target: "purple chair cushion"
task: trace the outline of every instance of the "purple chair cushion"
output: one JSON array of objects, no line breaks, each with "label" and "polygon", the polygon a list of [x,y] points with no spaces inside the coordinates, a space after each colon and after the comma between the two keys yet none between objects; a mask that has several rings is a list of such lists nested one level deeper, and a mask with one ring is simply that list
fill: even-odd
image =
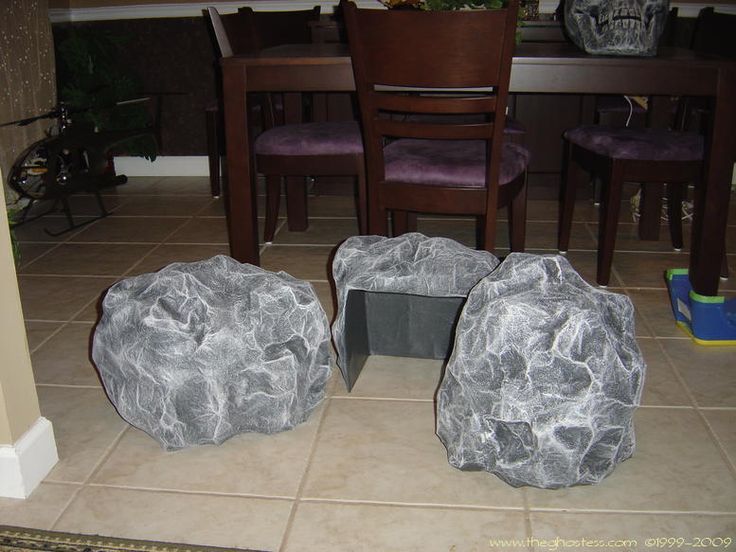
[{"label": "purple chair cushion", "polygon": [[255,142],[255,153],[259,155],[277,155],[300,156],[363,154],[363,144],[358,122],[350,121],[348,122],[328,122],[296,124],[277,126],[264,132],[258,136]]},{"label": "purple chair cushion", "polygon": [[575,145],[597,154],[617,159],[649,161],[694,161],[702,159],[704,147],[702,137],[694,133],[679,132],[657,129],[639,129],[598,126],[593,125],[576,127],[564,133],[565,138]]},{"label": "purple chair cushion", "polygon": [[[384,148],[385,171],[385,180],[428,185],[479,188],[485,187],[486,163],[486,142],[481,140],[442,140],[400,139],[389,144]],[[504,143],[500,171],[500,186],[509,183],[525,171],[529,161],[529,152],[524,147],[514,143]]]}]

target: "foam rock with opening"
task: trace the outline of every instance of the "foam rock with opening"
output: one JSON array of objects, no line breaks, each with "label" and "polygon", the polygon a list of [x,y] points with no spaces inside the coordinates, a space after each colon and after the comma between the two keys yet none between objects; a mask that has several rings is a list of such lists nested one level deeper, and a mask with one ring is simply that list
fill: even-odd
[{"label": "foam rock with opening", "polygon": [[337,250],[332,266],[337,295],[338,313],[332,327],[334,341],[338,356],[338,364],[347,380],[343,361],[346,357],[345,346],[345,307],[350,289],[374,292],[396,293],[436,297],[465,297],[474,285],[498,266],[499,260],[489,252],[473,250],[453,240],[445,238],[431,238],[419,233],[407,233],[394,238],[378,236],[356,236],[346,239]]}]

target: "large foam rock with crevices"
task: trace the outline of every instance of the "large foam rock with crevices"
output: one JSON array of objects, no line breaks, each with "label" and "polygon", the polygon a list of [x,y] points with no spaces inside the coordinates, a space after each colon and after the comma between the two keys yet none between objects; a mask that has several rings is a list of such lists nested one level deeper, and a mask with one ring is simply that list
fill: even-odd
[{"label": "large foam rock with crevices", "polygon": [[332,269],[335,283],[338,307],[337,315],[332,327],[333,338],[338,356],[337,362],[346,380],[345,365],[345,307],[349,290],[417,295],[431,297],[465,297],[474,285],[498,266],[499,260],[490,252],[474,250],[448,238],[430,237],[414,232],[391,238],[380,236],[355,236],[347,239],[339,247],[333,260]]},{"label": "large foam rock with crevices", "polygon": [[218,444],[241,432],[276,433],[302,423],[322,400],[329,375],[329,328],[326,316],[310,284],[282,272],[272,273],[222,255],[198,262],[172,264],[155,273],[144,274],[121,281],[110,288],[104,298],[102,317],[94,334],[93,357],[110,400],[125,420],[150,434],[168,450],[203,444]]},{"label": "large foam rock with crevices", "polygon": [[600,482],[616,465],[632,455],[635,444],[632,416],[640,401],[646,367],[635,339],[633,305],[628,297],[589,286],[574,270],[564,257],[513,253],[470,292],[458,324],[453,352],[437,396],[437,433],[447,449],[449,462],[458,469],[485,469],[514,486],[530,485],[547,489]]}]

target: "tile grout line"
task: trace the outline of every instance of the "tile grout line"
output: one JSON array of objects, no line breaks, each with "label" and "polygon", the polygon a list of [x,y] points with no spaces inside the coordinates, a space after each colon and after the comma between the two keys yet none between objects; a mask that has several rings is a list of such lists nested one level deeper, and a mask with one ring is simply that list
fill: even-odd
[{"label": "tile grout line", "polygon": [[[22,263],[18,267],[16,273],[20,274],[27,269],[27,267],[32,265],[48,255],[52,252],[59,248],[67,242],[55,242],[54,245],[47,250],[42,253],[26,263]],[[23,243],[18,242],[20,246]]]},{"label": "tile grout line", "polygon": [[591,509],[542,507],[531,507],[531,513],[550,513],[561,514],[584,515],[632,515],[636,516],[643,515],[666,516],[691,516],[695,515],[715,517],[734,517],[736,512],[732,511],[685,510],[643,510],[633,509],[629,510],[625,509]]},{"label": "tile grout line", "polygon": [[[526,488],[522,488],[522,501],[524,512],[524,519],[525,531],[528,543],[531,543],[531,539],[533,538],[533,527],[531,519],[531,509],[530,509],[528,493]],[[532,552],[532,549],[530,545],[527,545],[527,551]]]},{"label": "tile grout line", "polygon": [[[60,322],[60,325],[38,344],[31,349],[29,346],[29,355],[31,356],[35,353],[55,336],[59,334],[65,327],[69,325],[70,321]],[[38,383],[35,384],[38,386]]]},{"label": "tile grout line", "polygon": [[158,243],[154,243],[153,247],[140,259],[125,271],[121,277],[124,278],[130,274],[147,258],[165,244],[167,239],[168,239],[194,219],[194,216],[189,216],[179,225],[177,226],[161,239]]},{"label": "tile grout line", "polygon": [[324,398],[325,403],[326,403],[317,427],[309,452],[303,473],[298,486],[296,494],[292,503],[286,525],[285,525],[280,544],[277,550],[280,552],[284,552],[290,538],[298,508],[302,501],[302,497],[310,471],[315,456],[318,443],[321,436],[324,423],[332,404],[332,396]]},{"label": "tile grout line", "polygon": [[[356,505],[375,506],[379,507],[383,506],[399,508],[408,508],[438,510],[452,510],[482,512],[498,512],[521,513],[525,511],[523,507],[509,507],[466,504],[424,503],[348,499],[321,498],[302,498],[300,502],[313,504]],[[602,514],[617,515],[631,515],[684,516],[699,515],[716,517],[735,516],[736,511],[722,510],[653,510],[610,508],[583,508],[528,506],[529,513],[557,513],[581,515],[589,514],[594,515]],[[530,489],[532,487],[525,487],[518,490]]]},{"label": "tile grout line", "polygon": [[495,512],[524,513],[523,507],[518,507],[490,506],[469,504],[434,503],[412,502],[382,501],[377,500],[357,499],[319,498],[302,498],[301,503],[318,504],[349,505],[356,505],[382,507],[423,509],[434,510],[449,510],[483,512]]},{"label": "tile grout line", "polygon": [[[22,265],[18,268],[18,272],[25,269],[25,267],[31,265],[40,259],[53,251],[70,242],[72,238],[80,233],[90,226],[94,226],[96,221],[75,229],[70,229],[64,239],[58,240],[54,240],[55,245],[34,259],[26,265]],[[18,243],[22,244],[24,240],[18,239]],[[60,219],[66,219],[66,216],[59,216]],[[48,236],[52,238],[55,236]]]},{"label": "tile grout line", "polygon": [[36,387],[50,388],[59,389],[82,389],[105,390],[102,384],[97,385],[85,384],[67,384],[45,383],[36,383]]},{"label": "tile grout line", "polygon": [[127,276],[145,261],[149,257],[162,247],[163,243],[156,244],[136,262],[135,262],[126,270],[125,270],[121,276],[123,278]]},{"label": "tile grout line", "polygon": [[733,477],[736,477],[736,465],[729,455],[720,439],[708,421],[697,400],[694,394],[686,382],[684,378],[670,356],[659,340],[658,344],[661,351],[664,355],[673,371],[680,384],[684,389],[689,399],[693,405],[696,414],[705,427],[709,437],[715,445],[718,452],[722,459],[726,464]]},{"label": "tile grout line", "polygon": [[57,525],[63,516],[68,510],[79,495],[85,488],[89,488],[88,485],[92,477],[94,477],[101,466],[109,457],[114,449],[127,431],[128,427],[126,424],[112,441],[101,455],[99,460],[95,463],[90,472],[71,496],[70,499],[55,518],[51,525],[51,530],[56,529]]},{"label": "tile grout line", "polygon": [[722,457],[729,467],[734,477],[736,478],[736,459],[732,459],[729,455],[723,443],[702,410],[698,409],[697,411],[702,420],[705,424],[709,433],[714,441]]},{"label": "tile grout line", "polygon": [[[171,495],[184,495],[194,497],[210,497],[240,499],[267,500],[277,502],[293,502],[294,498],[290,496],[274,494],[270,495],[254,493],[226,492],[222,491],[183,489],[118,484],[89,482],[83,485],[88,488],[109,489],[127,491],[133,491],[147,493],[157,493]],[[48,483],[61,484],[65,482],[52,480]]]}]

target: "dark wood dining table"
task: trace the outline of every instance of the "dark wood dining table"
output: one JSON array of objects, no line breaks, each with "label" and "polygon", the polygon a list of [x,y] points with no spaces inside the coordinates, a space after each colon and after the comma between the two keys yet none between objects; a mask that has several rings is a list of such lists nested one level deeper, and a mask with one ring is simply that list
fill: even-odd
[{"label": "dark wood dining table", "polygon": [[[701,96],[714,98],[712,122],[707,138],[703,180],[703,201],[696,210],[693,221],[689,273],[693,290],[702,295],[717,295],[721,263],[725,250],[725,239],[733,164],[736,153],[736,62],[699,55],[684,49],[662,49],[655,58],[591,56],[566,43],[522,43],[516,47],[512,68],[510,90],[517,93],[621,94],[655,96]],[[315,44],[285,45],[263,50],[257,54],[229,57],[222,60],[228,180],[228,226],[231,255],[241,262],[259,265],[259,253],[255,177],[247,116],[247,92],[328,92],[351,91],[355,89],[350,55],[345,44]]]}]

